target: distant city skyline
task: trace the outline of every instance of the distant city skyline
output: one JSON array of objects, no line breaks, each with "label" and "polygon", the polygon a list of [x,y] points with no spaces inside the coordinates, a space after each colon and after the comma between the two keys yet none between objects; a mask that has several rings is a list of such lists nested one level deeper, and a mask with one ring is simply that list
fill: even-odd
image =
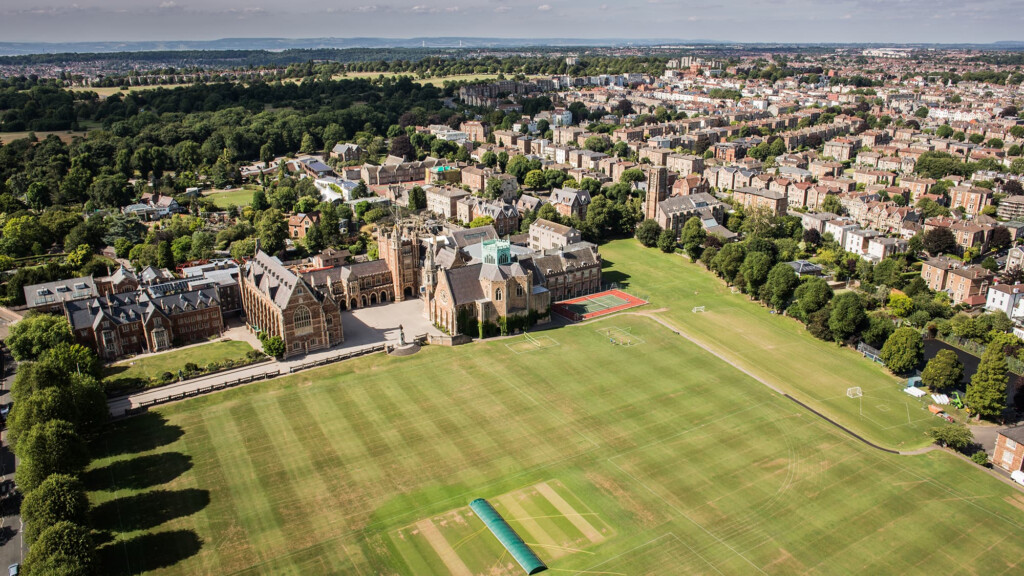
[{"label": "distant city skyline", "polygon": [[203,40],[237,38],[388,37],[474,36],[504,38],[647,38],[700,39],[734,42],[766,42],[979,43],[1024,40],[1024,12],[1014,0],[838,0],[738,0],[705,3],[692,0],[451,0],[447,2],[432,0],[344,0],[327,3],[285,3],[262,0],[81,0],[71,3],[48,0],[29,0],[0,4],[0,42],[89,42]]}]

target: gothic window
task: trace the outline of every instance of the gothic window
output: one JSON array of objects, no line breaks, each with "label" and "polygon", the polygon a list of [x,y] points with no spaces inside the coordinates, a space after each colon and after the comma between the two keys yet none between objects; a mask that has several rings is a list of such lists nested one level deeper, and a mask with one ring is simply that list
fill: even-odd
[{"label": "gothic window", "polygon": [[516,286],[516,294],[518,297],[522,297],[524,293],[524,291],[522,285],[518,284]]},{"label": "gothic window", "polygon": [[500,288],[498,288],[495,293],[495,301],[501,301],[502,299],[502,292]]},{"label": "gothic window", "polygon": [[293,314],[293,324],[297,334],[302,334],[311,332],[312,330],[311,323],[312,325],[310,310],[304,306],[299,306]]}]

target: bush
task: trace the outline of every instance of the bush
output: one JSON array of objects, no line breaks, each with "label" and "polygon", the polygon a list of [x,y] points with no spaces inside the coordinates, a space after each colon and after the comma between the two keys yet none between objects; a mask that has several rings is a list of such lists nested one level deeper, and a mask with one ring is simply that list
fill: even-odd
[{"label": "bush", "polygon": [[980,450],[971,455],[971,460],[977,464],[988,468],[989,462],[989,458],[987,453],[982,450]]},{"label": "bush", "polygon": [[943,446],[947,446],[961,451],[971,445],[973,441],[973,436],[970,430],[963,424],[958,423],[931,429],[929,434],[937,443]]}]

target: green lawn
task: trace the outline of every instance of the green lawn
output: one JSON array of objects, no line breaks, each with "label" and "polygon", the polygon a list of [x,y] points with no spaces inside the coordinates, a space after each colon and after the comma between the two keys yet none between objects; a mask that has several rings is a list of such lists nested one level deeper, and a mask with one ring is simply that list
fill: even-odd
[{"label": "green lawn", "polygon": [[[105,574],[232,574],[259,575],[378,574],[522,574],[465,506],[477,496],[489,499],[552,570],[586,574],[1012,574],[1024,568],[1024,495],[944,451],[903,457],[869,448],[649,318],[622,315],[544,333],[546,345],[532,350],[523,338],[487,341],[457,348],[429,347],[408,358],[375,355],[171,405],[119,423],[93,444],[94,463],[86,475]],[[615,327],[634,334],[636,346],[614,346],[600,330]],[[631,253],[625,245],[608,248],[609,261]],[[826,359],[811,360],[824,375],[834,371]],[[642,261],[633,276],[638,285],[644,274]]]},{"label": "green lawn", "polygon": [[248,187],[242,187],[229,190],[216,190],[206,193],[205,196],[212,199],[219,208],[226,209],[233,205],[241,207],[250,205],[251,203],[254,190]]},{"label": "green lawn", "polygon": [[108,387],[118,387],[117,381],[148,380],[152,378],[158,378],[165,372],[176,374],[187,363],[193,363],[201,368],[212,362],[222,362],[229,359],[236,360],[243,359],[249,351],[253,350],[251,345],[243,341],[218,341],[210,343],[148,356],[144,356],[112,365],[105,369]]},{"label": "green lawn", "polygon": [[[627,285],[630,291],[650,297],[650,305],[643,310],[669,308],[659,314],[734,364],[790,394],[876,443],[894,449],[907,450],[928,444],[930,440],[925,434],[934,424],[934,419],[918,410],[919,402],[901,391],[906,381],[893,376],[880,366],[864,359],[855,350],[819,340],[810,335],[802,324],[794,319],[770,314],[769,310],[742,294],[733,294],[723,281],[682,255],[665,255],[656,249],[647,249],[631,238],[602,245],[605,281],[618,281]],[[846,396],[847,388],[862,387],[864,400],[857,403]],[[705,313],[690,312],[696,306],[705,306]]]}]

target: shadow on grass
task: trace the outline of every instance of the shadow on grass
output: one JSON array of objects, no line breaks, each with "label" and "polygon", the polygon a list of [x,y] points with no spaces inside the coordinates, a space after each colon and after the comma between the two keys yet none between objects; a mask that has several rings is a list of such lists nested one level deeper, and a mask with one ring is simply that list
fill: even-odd
[{"label": "shadow on grass", "polygon": [[604,259],[601,263],[602,273],[601,280],[603,284],[617,283],[623,287],[628,286],[630,277],[630,275],[618,270],[607,270],[615,266],[614,262]]},{"label": "shadow on grass", "polygon": [[180,439],[184,432],[180,427],[168,424],[166,418],[157,413],[148,413],[115,422],[90,445],[91,453],[94,459],[98,459],[125,454],[135,454],[149,451],[172,443]]},{"label": "shadow on grass", "polygon": [[116,461],[106,466],[87,471],[83,476],[83,481],[89,491],[116,491],[124,489],[142,489],[160,485],[171,481],[192,468],[192,460],[190,456],[177,452],[164,452]]},{"label": "shadow on grass", "polygon": [[200,489],[175,490],[177,491],[161,490],[151,491],[111,500],[95,506],[91,513],[94,527],[100,530],[109,530],[119,532],[128,532],[153,528],[174,519],[188,516],[204,509],[210,502],[209,491]]},{"label": "shadow on grass", "polygon": [[108,544],[98,549],[101,573],[110,576],[131,576],[171,566],[198,553],[202,546],[202,540],[192,530],[175,530],[171,531],[146,534],[129,539]]}]

